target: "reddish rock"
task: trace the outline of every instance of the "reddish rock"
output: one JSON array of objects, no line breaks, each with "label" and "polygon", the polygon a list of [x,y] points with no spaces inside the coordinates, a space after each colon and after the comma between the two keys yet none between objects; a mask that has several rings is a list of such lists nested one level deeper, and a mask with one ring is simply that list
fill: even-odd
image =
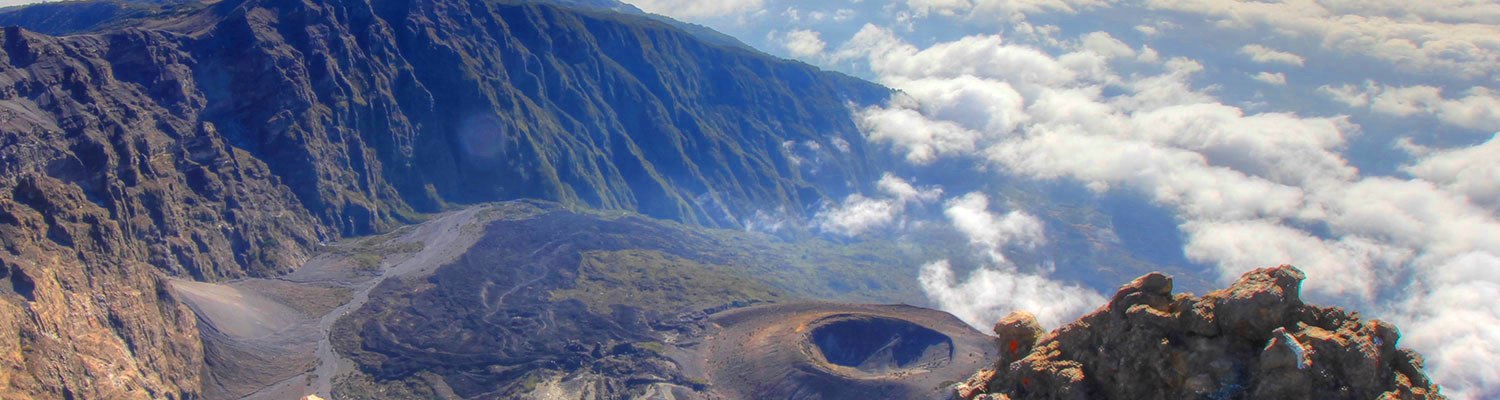
[{"label": "reddish rock", "polygon": [[1030,353],[1037,341],[1045,332],[1038,322],[1033,314],[1023,311],[1018,311],[1003,318],[994,326],[993,331],[997,337],[996,342],[999,347],[999,357],[995,364],[996,368],[1002,368]]},{"label": "reddish rock", "polygon": [[[1028,354],[1015,361],[1004,359],[992,370],[981,371],[960,387],[971,389],[957,394],[964,399],[1008,398],[1017,399],[1172,399],[1195,398],[1309,399],[1342,398],[1381,399],[1423,399],[1444,398],[1423,372],[1421,357],[1414,352],[1398,348],[1400,334],[1393,325],[1380,321],[1367,321],[1346,310],[1305,305],[1298,296],[1305,274],[1290,265],[1248,272],[1228,288],[1197,298],[1187,294],[1172,295],[1170,277],[1157,273],[1146,275],[1122,287],[1107,305],[1042,337]],[[1004,337],[1000,328],[1013,326],[1018,318],[1006,317],[995,330]],[[1002,339],[1000,353],[1004,356],[1008,343]],[[990,391],[982,393],[973,389],[982,387]]]}]

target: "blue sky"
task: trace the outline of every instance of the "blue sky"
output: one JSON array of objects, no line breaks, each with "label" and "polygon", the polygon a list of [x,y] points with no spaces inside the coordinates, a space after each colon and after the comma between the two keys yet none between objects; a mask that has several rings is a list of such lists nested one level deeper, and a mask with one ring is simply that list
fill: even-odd
[{"label": "blue sky", "polygon": [[[974,165],[974,179],[1073,182],[1096,193],[1135,192],[1174,215],[1185,256],[1225,282],[1252,268],[1291,262],[1309,273],[1303,295],[1315,301],[1354,307],[1405,328],[1404,345],[1422,350],[1436,379],[1455,398],[1500,398],[1500,274],[1500,23],[1500,4],[1492,1],[1312,0],[1250,2],[1227,0],[907,0],[903,1],[627,0],[643,9],[714,27],[770,53],[873,80],[902,91],[886,105],[860,110],[865,137],[904,157],[908,165],[892,170],[921,171],[924,166]],[[1055,325],[1095,306],[1103,296],[1041,266],[1020,265],[1006,256],[1047,241],[1048,226],[1021,202],[981,190],[963,191],[931,185],[897,172],[883,179],[877,192],[855,195],[818,213],[815,224],[829,234],[855,236],[909,227],[908,210],[932,206],[943,210],[939,221],[965,234],[988,265],[973,271],[955,271],[946,260],[932,260],[919,275],[932,302],[981,327],[1013,309],[1030,309]]]}]

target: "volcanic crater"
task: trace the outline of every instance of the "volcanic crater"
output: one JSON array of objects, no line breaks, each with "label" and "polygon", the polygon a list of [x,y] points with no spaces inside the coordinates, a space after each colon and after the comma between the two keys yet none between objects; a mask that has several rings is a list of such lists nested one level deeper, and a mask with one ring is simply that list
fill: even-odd
[{"label": "volcanic crater", "polygon": [[812,302],[765,305],[724,312],[711,317],[712,327],[701,344],[697,358],[705,361],[703,376],[717,394],[730,398],[830,399],[865,398],[876,392],[887,398],[947,398],[953,374],[993,362],[995,347],[992,339],[948,313],[906,305],[868,305]]},{"label": "volcanic crater", "polygon": [[805,344],[812,346],[823,362],[841,372],[852,370],[875,376],[886,375],[899,372],[937,367],[952,360],[954,350],[952,339],[947,335],[905,320],[863,314],[841,314],[822,319],[814,323],[808,335],[803,339]]}]

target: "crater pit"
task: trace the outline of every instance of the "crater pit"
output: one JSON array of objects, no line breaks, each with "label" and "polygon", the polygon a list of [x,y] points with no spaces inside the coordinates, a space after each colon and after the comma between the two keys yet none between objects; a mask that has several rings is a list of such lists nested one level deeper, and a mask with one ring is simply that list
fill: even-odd
[{"label": "crater pit", "polygon": [[872,374],[887,374],[900,371],[935,368],[952,360],[954,346],[951,338],[942,333],[905,320],[866,315],[842,315],[828,318],[815,326],[809,333],[810,344],[822,358],[830,364],[845,367]]}]

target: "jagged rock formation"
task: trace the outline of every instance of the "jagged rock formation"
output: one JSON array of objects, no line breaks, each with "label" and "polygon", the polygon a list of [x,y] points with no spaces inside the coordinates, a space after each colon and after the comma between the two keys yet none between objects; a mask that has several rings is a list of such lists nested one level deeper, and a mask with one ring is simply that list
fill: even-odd
[{"label": "jagged rock formation", "polygon": [[1398,348],[1399,333],[1393,325],[1377,320],[1362,320],[1357,313],[1303,304],[1299,296],[1303,273],[1290,265],[1248,272],[1228,288],[1199,298],[1186,294],[1172,294],[1172,278],[1161,274],[1148,274],[1122,287],[1106,306],[1031,343],[1040,331],[1029,314],[1019,313],[1008,317],[995,326],[1002,355],[995,366],[981,370],[957,388],[960,399],[1229,399],[1419,399],[1442,398],[1437,386],[1424,375],[1421,357],[1413,351]]},{"label": "jagged rock formation", "polygon": [[[54,33],[98,32],[57,38],[12,26],[0,33],[0,393],[2,398],[183,398],[198,394],[203,354],[194,320],[163,284],[163,275],[209,281],[278,274],[301,264],[322,241],[382,230],[452,204],[527,197],[616,209],[711,226],[732,226],[757,208],[803,210],[874,180],[848,105],[881,101],[888,92],[876,85],[736,48],[715,45],[653,19],[510,1],[451,0],[239,0],[165,9],[97,8],[79,12],[10,13],[6,23],[46,26]],[[797,152],[820,147],[818,173],[798,164]]]}]

